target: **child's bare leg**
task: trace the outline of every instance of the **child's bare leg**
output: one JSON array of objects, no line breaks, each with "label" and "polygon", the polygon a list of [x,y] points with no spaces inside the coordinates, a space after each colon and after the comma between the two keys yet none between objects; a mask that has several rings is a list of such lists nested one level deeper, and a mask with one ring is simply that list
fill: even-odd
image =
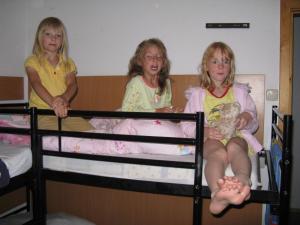
[{"label": "child's bare leg", "polygon": [[216,140],[207,139],[204,144],[204,157],[206,160],[205,175],[207,182],[212,194],[211,204],[210,205],[210,209],[212,213],[218,213],[228,206],[229,203],[225,202],[220,202],[220,199],[216,199],[217,193],[221,191],[222,187],[222,183],[225,182],[223,178],[225,174],[225,170],[228,164],[227,153],[224,145],[220,142]]},{"label": "child's bare leg", "polygon": [[236,137],[230,140],[227,145],[228,158],[231,165],[232,170],[241,185],[239,192],[247,194],[246,195],[246,201],[250,196],[250,188],[251,184],[250,180],[251,170],[251,163],[250,159],[248,155],[248,147],[247,143],[244,139]]},{"label": "child's bare leg", "polygon": [[220,190],[214,193],[213,194],[211,203],[210,210],[213,214],[217,214],[221,212],[230,204],[238,205],[242,203],[250,197],[250,183],[251,163],[247,151],[247,143],[243,139],[239,138],[234,138],[228,142],[227,146],[227,154],[229,162],[235,175],[234,177],[228,177],[224,176],[223,178],[218,180],[218,183]]}]

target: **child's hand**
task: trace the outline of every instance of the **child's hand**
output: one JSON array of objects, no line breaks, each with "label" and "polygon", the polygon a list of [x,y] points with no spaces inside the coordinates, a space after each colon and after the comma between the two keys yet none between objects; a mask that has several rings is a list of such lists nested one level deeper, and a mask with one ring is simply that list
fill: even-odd
[{"label": "child's hand", "polygon": [[161,113],[172,113],[172,108],[174,107],[165,107],[161,108],[157,108],[156,111],[156,112]]},{"label": "child's hand", "polygon": [[216,128],[212,127],[205,127],[204,130],[204,137],[206,138],[220,140],[224,139],[224,137]]},{"label": "child's hand", "polygon": [[236,127],[239,131],[240,130],[247,126],[250,121],[252,120],[252,116],[247,112],[242,112],[237,118],[235,122],[236,123]]},{"label": "child's hand", "polygon": [[171,106],[169,107],[165,107],[156,109],[156,112],[169,113],[176,113],[183,112],[183,109],[178,107]]},{"label": "child's hand", "polygon": [[61,96],[57,96],[55,97],[54,98],[52,104],[52,108],[54,111],[56,115],[57,116],[63,118],[67,116],[69,105],[67,101],[62,97]]},{"label": "child's hand", "polygon": [[173,106],[173,112],[177,113],[181,113],[185,110],[183,108],[179,107]]},{"label": "child's hand", "polygon": [[54,108],[53,109],[57,117],[63,118],[67,117],[67,113],[68,111],[67,107],[63,106],[64,105],[60,105]]}]

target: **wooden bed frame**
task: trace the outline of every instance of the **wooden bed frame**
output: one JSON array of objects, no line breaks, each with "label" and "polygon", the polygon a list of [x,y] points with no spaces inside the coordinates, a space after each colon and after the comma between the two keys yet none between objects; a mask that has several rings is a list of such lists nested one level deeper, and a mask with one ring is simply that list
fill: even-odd
[{"label": "wooden bed frame", "polygon": [[[175,225],[192,224],[192,198],[184,197],[168,196],[109,189],[96,187],[91,187],[74,184],[70,184],[52,181],[47,181],[47,204],[49,212],[57,212],[62,211],[74,214],[93,221],[97,224],[146,224],[171,224]],[[72,109],[91,110],[114,110],[120,108],[127,80],[127,76],[80,76],[78,79],[79,92],[72,104]],[[238,209],[232,208],[221,217],[214,217],[208,211],[208,206],[209,200],[204,200],[202,224],[245,224],[260,224],[262,219],[262,205],[257,203],[246,204]],[[259,118],[260,128],[256,135],[261,142],[263,142],[264,100],[264,75],[238,75],[237,81],[247,83],[253,88],[251,94],[256,103]],[[184,96],[184,92],[188,87],[197,85],[198,81],[198,75],[172,75],[173,105],[184,107],[186,100]]]},{"label": "wooden bed frame", "polygon": [[0,76],[0,100],[23,100],[24,96],[24,78],[22,77],[16,77],[4,76]]}]

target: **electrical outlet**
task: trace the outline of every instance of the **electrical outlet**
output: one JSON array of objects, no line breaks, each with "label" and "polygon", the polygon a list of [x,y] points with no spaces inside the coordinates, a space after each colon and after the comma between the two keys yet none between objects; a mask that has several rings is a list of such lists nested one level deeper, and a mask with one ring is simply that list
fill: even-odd
[{"label": "electrical outlet", "polygon": [[266,92],[266,100],[269,101],[278,101],[279,97],[279,93],[278,89],[267,89]]}]

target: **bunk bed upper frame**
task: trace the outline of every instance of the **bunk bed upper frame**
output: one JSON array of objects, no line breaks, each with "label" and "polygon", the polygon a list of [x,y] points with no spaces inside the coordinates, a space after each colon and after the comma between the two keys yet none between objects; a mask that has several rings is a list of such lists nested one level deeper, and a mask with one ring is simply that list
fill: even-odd
[{"label": "bunk bed upper frame", "polygon": [[26,172],[14,177],[10,178],[9,184],[0,189],[0,196],[10,193],[20,188],[25,187],[26,189],[26,206],[16,209],[4,217],[14,214],[26,209],[27,212],[32,211],[32,219],[23,224],[26,225],[35,223],[38,219],[38,203],[39,205],[37,194],[39,193],[37,190],[36,176],[37,168],[38,164],[36,158],[37,155],[36,146],[34,143],[38,142],[36,140],[37,122],[35,108],[28,108],[28,103],[7,103],[5,104],[0,104],[0,114],[7,115],[30,115],[30,128],[20,128],[4,127],[0,127],[0,133],[6,133],[20,135],[30,135],[31,142],[31,146],[32,164],[31,168]]},{"label": "bunk bed upper frame", "polygon": [[[288,224],[289,218],[290,199],[291,181],[292,157],[292,146],[293,120],[292,115],[282,114],[279,110],[277,106],[273,106],[272,111],[272,130],[271,134],[272,140],[272,145],[270,151],[266,152],[268,153],[266,158],[269,165],[268,167],[268,171],[271,177],[269,184],[272,191],[276,193],[275,201],[271,205],[271,212],[279,217],[279,225]],[[273,148],[273,144],[277,143],[278,140],[281,146],[281,157],[278,163],[279,169],[280,174],[276,174],[274,162],[272,159],[272,155],[274,155]],[[275,179],[277,175],[278,179]]]},{"label": "bunk bed upper frame", "polygon": [[[39,178],[41,186],[41,200],[44,210],[41,214],[46,215],[46,180],[50,180],[70,183],[96,186],[134,191],[193,197],[193,224],[197,225],[201,224],[202,214],[202,198],[210,198],[210,192],[207,186],[202,186],[202,167],[203,125],[204,118],[203,113],[189,114],[142,113],[122,112],[96,111],[84,111],[74,110],[70,112],[70,116],[121,118],[158,119],[179,120],[191,120],[195,122],[197,131],[195,139],[189,138],[173,138],[146,136],[137,136],[113,134],[107,134],[44,130],[38,130],[38,159],[42,159],[46,155],[113,162],[119,162],[148,165],[161,166],[168,166],[182,168],[190,168],[195,170],[194,177],[194,184],[190,185],[167,183],[144,181],[124,179],[83,174],[50,170],[43,167],[43,160],[39,160],[39,165],[38,170],[41,171]],[[63,152],[61,145],[61,139],[63,136],[74,137],[130,141],[138,141],[154,143],[170,143],[195,145],[195,162],[191,163],[182,162],[129,158],[115,156],[93,155]],[[262,189],[251,190],[251,195],[250,202],[266,203],[271,204],[274,208],[278,207],[280,218],[287,218],[285,213],[288,208],[288,200],[289,195],[287,191],[290,181],[290,165],[288,164],[282,167],[282,174],[287,177],[282,179],[280,190],[276,187],[275,176],[270,155],[270,151],[264,151],[257,156],[266,158],[266,165],[268,166],[270,189],[266,190]],[[58,136],[59,142],[59,152],[45,150],[42,146],[42,137],[49,135]],[[290,161],[291,155],[287,156],[290,151],[289,139],[287,140],[287,132],[292,132],[290,126],[290,116],[283,116],[289,120],[284,123],[283,140],[284,144],[283,157]],[[53,112],[48,110],[37,110],[39,115],[53,115]],[[258,157],[258,162],[262,161]]]},{"label": "bunk bed upper frame", "polygon": [[[118,189],[133,190],[152,193],[157,193],[188,196],[194,197],[195,192],[199,194],[198,200],[199,206],[194,207],[194,218],[201,207],[201,198],[210,198],[209,188],[200,186],[198,187],[193,187],[182,185],[177,189],[168,184],[158,183],[142,182],[136,181],[134,182],[88,175],[82,175],[71,173],[61,173],[59,177],[56,177],[56,172],[44,170],[41,166],[43,155],[50,155],[53,153],[47,152],[40,152],[40,141],[41,136],[46,135],[47,131],[35,131],[37,112],[33,110],[32,115],[33,122],[32,129],[32,148],[39,148],[38,151],[33,150],[36,154],[32,154],[35,158],[33,168],[34,174],[38,176],[34,183],[34,187],[40,187],[36,189],[38,194],[34,196],[33,208],[35,204],[39,206],[37,210],[34,210],[36,216],[42,224],[45,220],[46,206],[46,191],[45,180],[55,180],[63,182],[78,183],[96,186],[109,187]],[[283,157],[280,169],[282,177],[280,185],[276,184],[274,169],[272,163],[271,151],[263,151],[258,156],[265,158],[269,176],[269,190],[252,190],[250,202],[267,203],[272,204],[272,212],[279,214],[280,218],[280,224],[284,224],[287,220],[289,207],[291,158],[291,145],[292,119],[291,115],[283,115],[275,108],[272,117],[272,130],[278,122],[276,117],[279,117],[283,124],[283,129],[282,133],[272,131],[272,139],[277,135],[282,136],[282,140]],[[79,77],[80,90],[79,97],[74,100],[73,108],[103,110],[102,108],[93,109],[95,107],[104,107],[105,109],[112,110],[120,104],[120,100],[119,94],[121,95],[126,82],[124,77],[105,77]],[[190,85],[197,83],[197,78],[193,75],[189,75],[179,76],[173,76],[175,81],[173,89],[175,88],[174,98],[181,98],[179,93],[182,93]],[[243,75],[238,77],[242,83],[250,81],[250,86],[252,86],[256,96],[262,96],[264,93],[264,82],[255,82],[263,77],[262,75]],[[87,159],[93,159],[121,162],[125,158],[81,155],[71,156],[70,153],[61,152],[60,155],[66,157],[81,157]],[[111,87],[116,85],[120,85],[120,90],[117,94],[112,103],[104,102],[99,103],[99,98],[94,96],[103,96],[106,92],[111,98]],[[70,114],[91,116],[94,112],[87,112],[75,111]],[[259,103],[260,113],[264,112],[263,102],[262,98],[255,98]],[[60,136],[67,135],[74,136],[83,134],[58,132]],[[144,163],[140,159],[132,159],[132,163]],[[180,107],[184,105],[184,99],[180,99],[179,103]],[[161,162],[150,161],[154,165],[161,165]],[[261,127],[259,131],[260,141],[263,131]],[[0,195],[8,192],[0,189]],[[262,91],[257,92],[257,85],[260,85],[258,89]],[[259,118],[263,121],[263,113]],[[201,220],[201,213],[197,220]],[[7,107],[13,106],[8,103]],[[86,96],[87,93],[91,93],[91,95]],[[97,93],[99,89],[102,93]],[[44,112],[39,112],[39,114],[44,114]],[[40,207],[42,202],[44,207]],[[183,162],[178,164],[184,165]]]}]

